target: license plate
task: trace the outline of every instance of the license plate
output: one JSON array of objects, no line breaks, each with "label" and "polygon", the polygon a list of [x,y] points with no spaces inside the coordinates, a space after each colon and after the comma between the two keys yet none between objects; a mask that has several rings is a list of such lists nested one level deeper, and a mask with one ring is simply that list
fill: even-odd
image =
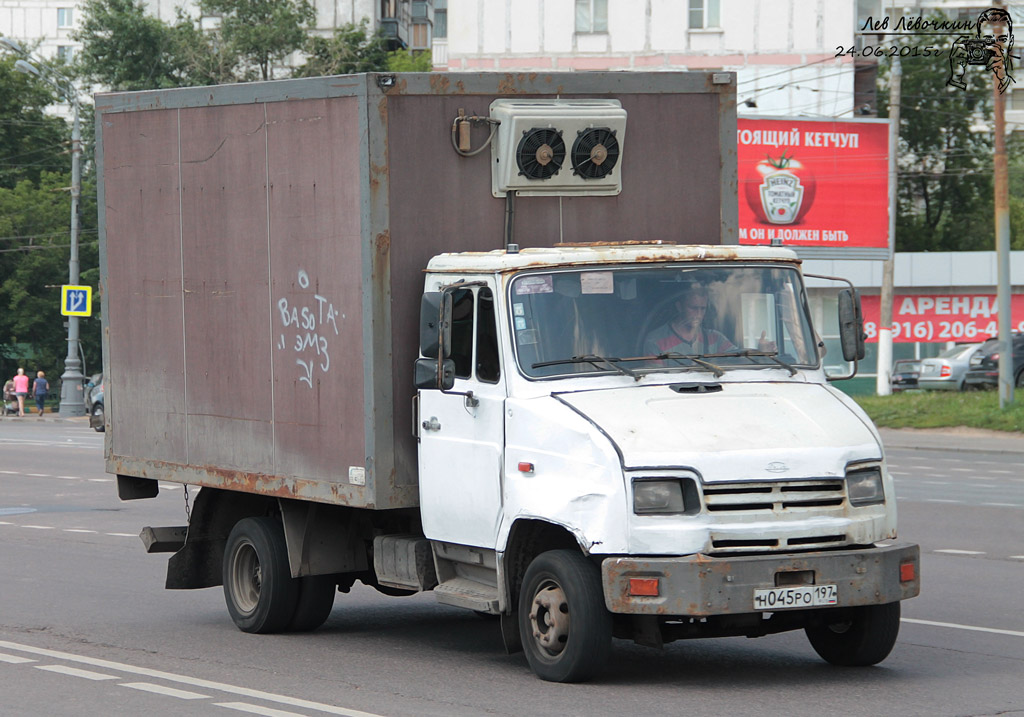
[{"label": "license plate", "polygon": [[774,610],[803,608],[838,604],[838,595],[837,586],[833,584],[821,585],[785,587],[769,589],[755,589],[753,595],[754,609],[759,610]]}]

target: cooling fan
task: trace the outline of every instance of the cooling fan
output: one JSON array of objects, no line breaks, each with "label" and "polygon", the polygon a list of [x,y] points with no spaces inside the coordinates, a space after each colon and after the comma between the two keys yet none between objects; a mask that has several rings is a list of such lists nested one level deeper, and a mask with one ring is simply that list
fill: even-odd
[{"label": "cooling fan", "polygon": [[620,150],[615,130],[605,127],[597,127],[579,131],[571,151],[571,160],[574,173],[587,180],[604,178],[611,173],[618,161]]},{"label": "cooling fan", "polygon": [[561,132],[552,128],[532,128],[524,132],[516,151],[516,161],[521,174],[529,179],[548,179],[558,173],[565,159],[566,153],[566,147]]}]

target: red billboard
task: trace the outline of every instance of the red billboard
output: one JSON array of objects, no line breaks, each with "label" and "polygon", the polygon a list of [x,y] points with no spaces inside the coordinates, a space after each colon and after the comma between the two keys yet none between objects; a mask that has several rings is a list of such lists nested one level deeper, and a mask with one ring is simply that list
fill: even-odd
[{"label": "red billboard", "polygon": [[875,120],[844,121],[826,120],[738,118],[739,238],[740,245],[767,245],[777,238],[786,246],[888,249],[888,122]]},{"label": "red billboard", "polygon": [[[893,342],[979,342],[998,335],[998,317],[997,296],[988,294],[939,295],[930,294],[926,295],[895,295],[893,303]],[[861,296],[865,319],[865,331],[868,342],[877,342],[880,312],[880,296]],[[1012,295],[1011,300],[1012,330],[1024,332],[1024,295]]]}]

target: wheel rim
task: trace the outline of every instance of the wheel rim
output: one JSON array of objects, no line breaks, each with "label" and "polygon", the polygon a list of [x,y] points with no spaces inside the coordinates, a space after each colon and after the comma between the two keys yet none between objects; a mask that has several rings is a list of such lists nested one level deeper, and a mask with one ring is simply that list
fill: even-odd
[{"label": "wheel rim", "polygon": [[231,591],[236,606],[243,615],[249,615],[254,612],[258,604],[262,586],[262,571],[259,559],[255,549],[251,543],[246,542],[237,546],[233,555],[231,577]]},{"label": "wheel rim", "polygon": [[557,656],[564,650],[568,641],[570,628],[570,617],[567,599],[561,587],[553,581],[545,581],[538,588],[531,604],[530,621],[534,640],[542,652],[550,656]]}]

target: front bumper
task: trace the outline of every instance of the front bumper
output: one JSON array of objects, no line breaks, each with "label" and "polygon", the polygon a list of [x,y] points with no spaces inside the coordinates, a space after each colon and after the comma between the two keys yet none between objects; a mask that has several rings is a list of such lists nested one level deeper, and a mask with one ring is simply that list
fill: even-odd
[{"label": "front bumper", "polygon": [[[768,555],[713,557],[702,555],[662,558],[609,557],[602,561],[602,579],[606,606],[613,613],[648,615],[705,617],[716,615],[754,613],[753,593],[755,589],[795,585],[838,585],[838,604],[830,607],[848,607],[890,603],[914,597],[920,593],[919,545],[910,543],[897,543],[880,547]],[[643,596],[630,594],[630,578],[658,580],[658,596]],[[913,564],[913,579],[901,580],[901,565]]]}]

